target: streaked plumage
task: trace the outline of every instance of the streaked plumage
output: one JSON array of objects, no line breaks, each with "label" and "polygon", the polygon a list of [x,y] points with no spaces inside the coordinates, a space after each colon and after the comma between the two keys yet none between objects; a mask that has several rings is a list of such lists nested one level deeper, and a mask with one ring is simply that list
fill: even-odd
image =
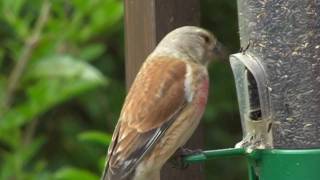
[{"label": "streaked plumage", "polygon": [[102,180],[160,180],[160,170],[163,165],[178,148],[184,145],[198,125],[206,104],[208,93],[208,75],[206,66],[213,55],[217,41],[210,33],[202,29],[195,27],[188,26],[179,28],[170,33],[162,40],[154,51],[147,59],[141,68],[125,100],[108,152],[108,160]]}]

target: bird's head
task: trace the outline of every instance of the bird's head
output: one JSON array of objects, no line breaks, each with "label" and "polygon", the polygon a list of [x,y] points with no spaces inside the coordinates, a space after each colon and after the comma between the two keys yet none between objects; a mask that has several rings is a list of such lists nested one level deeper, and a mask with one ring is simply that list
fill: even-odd
[{"label": "bird's head", "polygon": [[172,31],[165,36],[160,42],[154,51],[149,57],[160,56],[167,56],[175,58],[182,59],[206,66],[213,59],[222,55],[223,51],[221,45],[214,36],[213,34],[201,28],[193,26],[183,26]]}]

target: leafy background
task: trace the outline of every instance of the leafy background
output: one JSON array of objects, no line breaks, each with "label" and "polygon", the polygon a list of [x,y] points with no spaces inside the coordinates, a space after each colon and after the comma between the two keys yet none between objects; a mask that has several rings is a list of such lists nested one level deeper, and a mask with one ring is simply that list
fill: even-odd
[{"label": "leafy background", "polygon": [[[124,57],[123,2],[119,0],[57,0],[53,1],[45,0],[0,0],[0,157],[0,179],[57,179],[62,180],[67,179],[98,180],[104,164],[106,150],[125,95],[124,76]],[[231,147],[241,138],[240,121],[238,115],[234,83],[230,68],[227,63],[214,63],[210,68],[211,84],[210,98],[206,112],[203,119],[205,126],[205,149],[213,149]],[[232,53],[239,50],[235,0],[202,0],[202,26],[214,32],[220,40]],[[209,161],[205,166],[205,171],[208,179],[240,180],[246,178],[245,162],[241,159]]]}]

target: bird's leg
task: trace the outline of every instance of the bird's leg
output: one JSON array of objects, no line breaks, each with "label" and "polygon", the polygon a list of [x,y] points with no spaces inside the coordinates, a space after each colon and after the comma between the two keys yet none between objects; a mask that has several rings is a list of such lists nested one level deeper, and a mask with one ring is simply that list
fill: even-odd
[{"label": "bird's leg", "polygon": [[179,149],[181,152],[181,156],[185,156],[184,157],[186,156],[198,154],[202,153],[202,149],[197,149],[193,150],[186,148],[181,148],[183,147],[179,148]]},{"label": "bird's leg", "polygon": [[203,153],[201,149],[191,150],[187,148],[183,148],[181,147],[177,149],[177,150],[172,156],[169,161],[175,168],[184,169],[188,168],[189,165],[182,159],[185,157],[191,155]]},{"label": "bird's leg", "polygon": [[169,160],[169,162],[172,166],[173,167],[179,169],[186,169],[188,166],[188,164],[183,161],[183,157],[181,147],[177,149],[177,150],[172,156]]}]

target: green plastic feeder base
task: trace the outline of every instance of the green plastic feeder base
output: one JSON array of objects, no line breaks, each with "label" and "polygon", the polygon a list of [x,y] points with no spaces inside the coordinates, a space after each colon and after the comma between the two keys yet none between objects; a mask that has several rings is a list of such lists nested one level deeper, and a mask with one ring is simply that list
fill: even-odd
[{"label": "green plastic feeder base", "polygon": [[230,148],[228,149],[224,149],[204,151],[201,153],[185,157],[184,160],[187,164],[200,163],[212,159],[234,157],[238,156],[244,157],[248,160],[249,168],[249,180],[320,180],[320,149],[308,149],[288,150],[278,149],[260,150],[256,150],[249,152],[244,149],[240,148]]},{"label": "green plastic feeder base", "polygon": [[274,149],[270,150],[257,150],[253,152],[248,154],[249,166],[249,172],[250,180],[320,180],[320,149],[309,149],[291,150],[287,150]]}]

